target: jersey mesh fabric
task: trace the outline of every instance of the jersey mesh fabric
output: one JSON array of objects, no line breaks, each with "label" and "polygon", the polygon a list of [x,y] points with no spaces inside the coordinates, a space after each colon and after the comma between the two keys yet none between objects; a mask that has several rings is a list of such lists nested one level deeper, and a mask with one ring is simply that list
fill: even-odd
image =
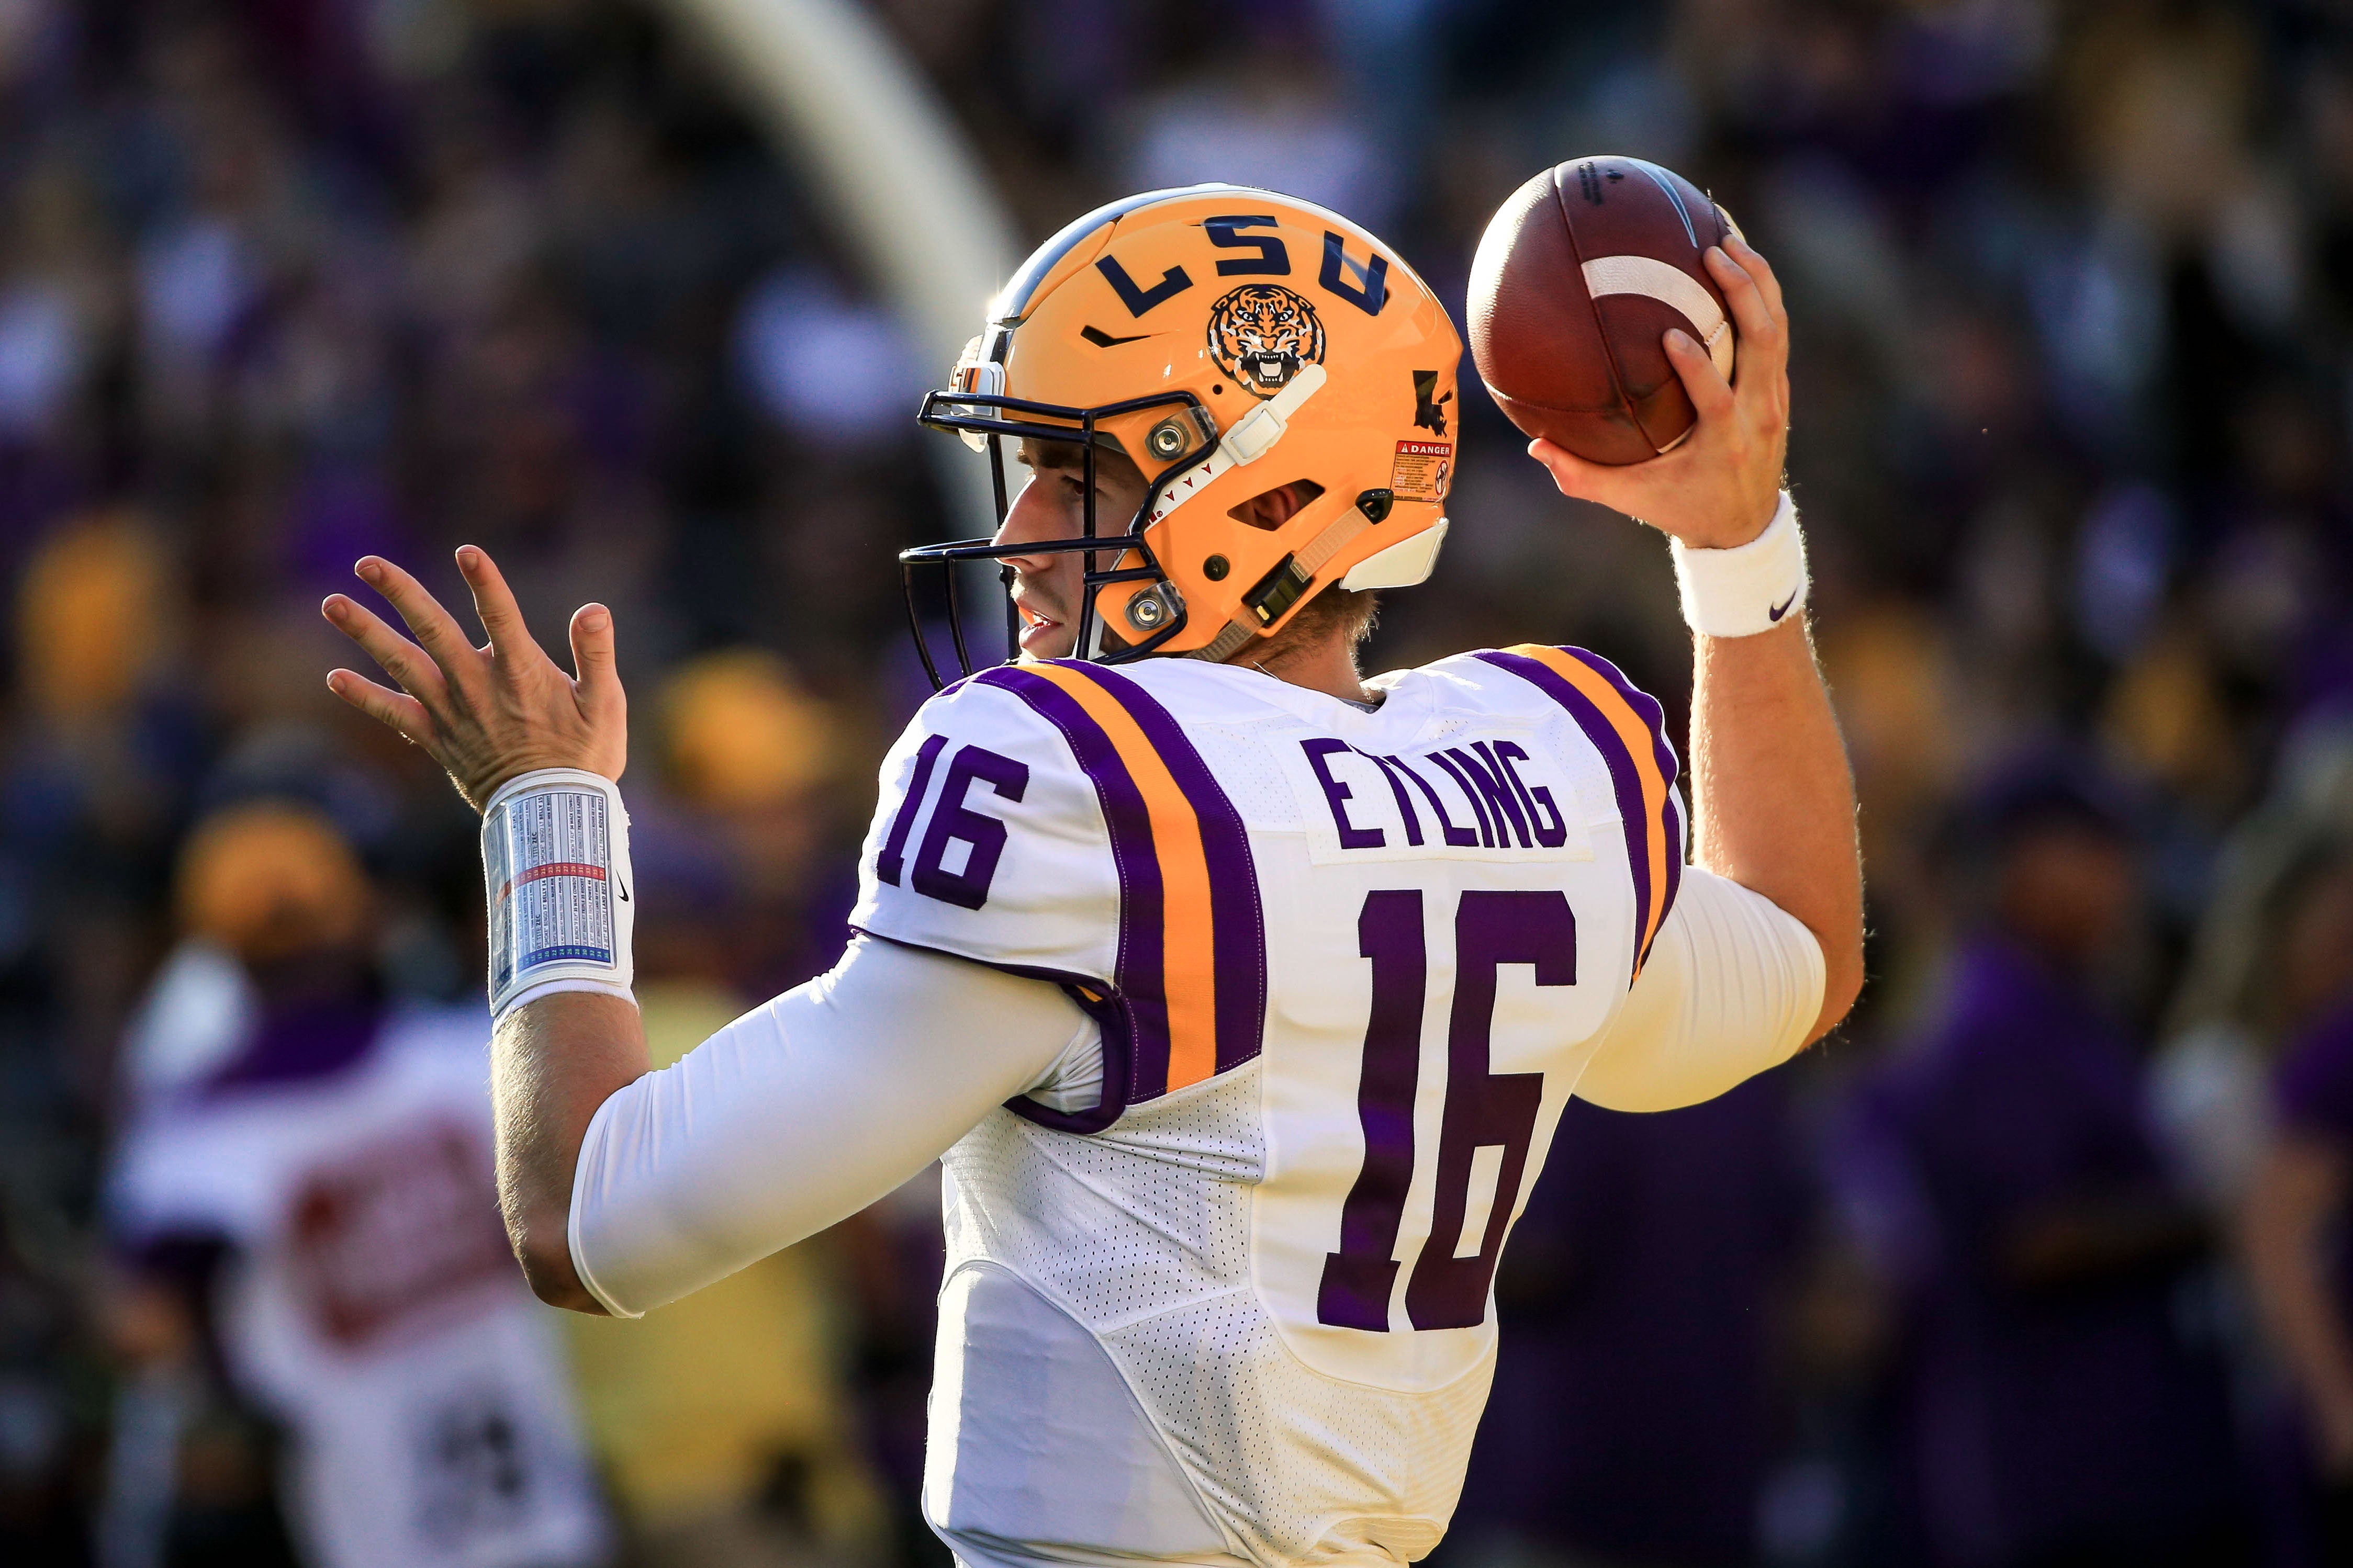
[{"label": "jersey mesh fabric", "polygon": [[1300,808],[1294,793],[1280,773],[1265,766],[1269,721],[1252,724],[1193,721],[1187,722],[1187,736],[1209,763],[1222,788],[1247,822],[1260,828],[1291,825]]},{"label": "jersey mesh fabric", "polygon": [[944,1157],[948,1271],[982,1259],[1006,1266],[1055,1300],[1103,1343],[1239,1552],[1261,1563],[1313,1564],[1387,1557],[1411,1562],[1436,1546],[1460,1492],[1463,1463],[1492,1380],[1493,1356],[1436,1393],[1400,1394],[1353,1384],[1315,1373],[1290,1355],[1251,1286],[1249,1250],[1252,1191],[1263,1165],[1258,1062],[1130,1111],[1110,1131],[1088,1137],[995,1112]]}]

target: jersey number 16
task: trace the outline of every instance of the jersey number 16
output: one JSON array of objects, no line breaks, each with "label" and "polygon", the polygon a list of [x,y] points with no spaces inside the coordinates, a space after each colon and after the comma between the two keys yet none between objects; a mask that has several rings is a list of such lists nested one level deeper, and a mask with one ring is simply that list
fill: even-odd
[{"label": "jersey number 16", "polygon": [[[1500,965],[1529,963],[1537,985],[1575,984],[1576,921],[1562,892],[1473,890],[1461,893],[1455,921],[1457,973],[1449,1024],[1444,1099],[1430,1231],[1406,1285],[1405,1312],[1416,1330],[1474,1327],[1484,1321],[1489,1289],[1524,1176],[1542,1097],[1543,1074],[1491,1072],[1490,1043]],[[1339,1250],[1327,1254],[1318,1296],[1318,1321],[1327,1325],[1388,1332],[1401,1222],[1415,1168],[1415,1102],[1429,970],[1422,891],[1376,890],[1367,895],[1358,922],[1360,952],[1372,965],[1372,998],[1357,1102],[1366,1156],[1342,1209]],[[1463,1234],[1472,1179],[1481,1152],[1499,1151],[1485,1224],[1475,1236]]]}]

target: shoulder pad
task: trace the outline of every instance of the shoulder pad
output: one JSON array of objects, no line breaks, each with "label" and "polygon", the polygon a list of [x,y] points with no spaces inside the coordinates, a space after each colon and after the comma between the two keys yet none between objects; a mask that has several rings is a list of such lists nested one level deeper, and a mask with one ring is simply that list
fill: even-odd
[{"label": "shoulder pad", "polygon": [[1678,784],[1679,765],[1659,702],[1634,686],[1611,661],[1577,647],[1521,645],[1471,657],[1519,678],[1568,714],[1608,768],[1625,838],[1630,871],[1634,885],[1637,930],[1633,974],[1638,975],[1679,889],[1684,856],[1685,818]]},{"label": "shoulder pad", "polygon": [[860,859],[860,897],[851,922],[860,931],[1045,978],[1108,983],[1114,962],[1119,889],[1103,818],[1087,779],[1056,731],[1008,691],[969,679],[929,700],[882,763],[878,805]]},{"label": "shoulder pad", "polygon": [[1057,661],[988,669],[927,703],[883,763],[881,801],[862,859],[861,898],[852,923],[864,931],[1062,983],[1105,1024],[1107,1054],[1115,1031],[1132,1035],[1134,1100],[1208,1079],[1258,1054],[1265,1008],[1266,958],[1259,889],[1243,821],[1171,716],[1137,683],[1101,667]]}]

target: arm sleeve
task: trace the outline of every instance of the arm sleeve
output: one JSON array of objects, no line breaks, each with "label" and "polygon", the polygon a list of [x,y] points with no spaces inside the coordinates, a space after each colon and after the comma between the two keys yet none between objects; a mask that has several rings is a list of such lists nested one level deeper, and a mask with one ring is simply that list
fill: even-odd
[{"label": "arm sleeve", "polygon": [[1805,926],[1768,900],[1735,882],[1694,867],[1684,868],[1679,895],[1654,943],[1651,957],[1578,1081],[1577,1096],[1610,1110],[1637,1111],[1670,1110],[1707,1100],[1795,1055],[1820,1012],[1826,970],[1819,942]]},{"label": "arm sleeve", "polygon": [[630,1317],[693,1291],[851,1215],[913,1176],[996,1107],[1045,1078],[1095,1026],[1058,985],[870,938],[857,940],[835,970],[737,1019],[673,1066],[642,1077],[607,1100],[591,1121],[575,1169],[569,1224],[570,1254],[583,1284],[615,1316]]}]

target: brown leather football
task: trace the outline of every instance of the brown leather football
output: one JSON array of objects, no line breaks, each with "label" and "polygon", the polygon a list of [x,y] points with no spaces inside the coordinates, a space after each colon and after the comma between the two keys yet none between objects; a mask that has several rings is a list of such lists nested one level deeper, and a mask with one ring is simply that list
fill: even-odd
[{"label": "brown leather football", "polygon": [[1722,295],[1704,266],[1704,251],[1739,231],[1722,209],[1685,179],[1656,164],[1626,156],[1573,159],[1528,181],[1502,205],[1484,233],[1472,265],[1468,302],[1469,337],[1479,373],[1500,406],[1519,428],[1595,462],[1620,465],[1641,461],[1674,447],[1690,430],[1696,414],[1660,341],[1667,329],[1679,327],[1706,346],[1727,381],[1733,374],[1735,336]]}]

